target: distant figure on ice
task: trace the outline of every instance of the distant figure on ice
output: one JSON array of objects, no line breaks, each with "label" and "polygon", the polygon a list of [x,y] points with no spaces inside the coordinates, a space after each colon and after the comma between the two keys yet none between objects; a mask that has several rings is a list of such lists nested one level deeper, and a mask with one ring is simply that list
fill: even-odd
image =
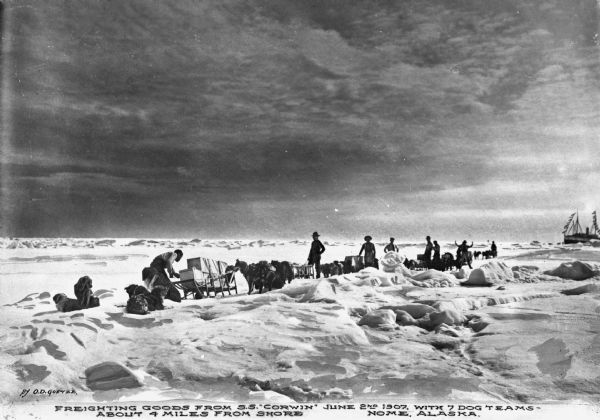
[{"label": "distant figure on ice", "polygon": [[368,235],[364,237],[365,242],[362,246],[359,252],[359,256],[362,255],[363,251],[365,252],[364,263],[364,267],[374,267],[375,265],[376,252],[374,244],[371,241],[372,237]]},{"label": "distant figure on ice", "polygon": [[391,237],[390,239],[390,243],[384,248],[384,251],[385,253],[393,251],[394,252],[398,252],[399,250],[399,248],[394,244],[395,238]]},{"label": "distant figure on ice", "polygon": [[441,258],[440,253],[441,249],[440,246],[436,240],[434,240],[433,243],[434,244],[433,247],[434,252],[433,255],[433,259],[435,262],[439,262]]},{"label": "distant figure on ice", "polygon": [[169,279],[174,277],[179,278],[179,274],[173,268],[173,263],[181,260],[183,253],[181,250],[177,249],[173,252],[167,252],[156,256],[149,267],[156,269],[158,273],[158,278],[154,281],[154,285],[161,285],[167,287],[168,291],[165,298],[177,302],[181,302],[181,296],[178,290],[172,284]]},{"label": "distant figure on ice", "polygon": [[493,242],[492,240],[491,249],[492,257],[495,258],[497,257],[497,247],[494,240]]},{"label": "distant figure on ice", "polygon": [[466,240],[462,240],[464,241],[459,245],[458,245],[455,240],[455,244],[457,247],[457,260],[458,264],[464,265],[465,263],[470,267],[468,268],[472,268],[471,263],[471,258],[469,258],[469,248],[473,247],[473,241],[470,246],[468,245]]},{"label": "distant figure on ice", "polygon": [[320,266],[321,255],[325,250],[325,248],[319,239],[320,234],[319,236],[318,232],[314,232],[312,236],[313,240],[309,254],[308,259],[308,265],[314,265],[315,269],[315,274],[316,278],[320,278],[321,271]]},{"label": "distant figure on ice", "polygon": [[433,246],[430,236],[426,236],[426,246],[423,258],[428,268],[429,266],[432,256]]}]

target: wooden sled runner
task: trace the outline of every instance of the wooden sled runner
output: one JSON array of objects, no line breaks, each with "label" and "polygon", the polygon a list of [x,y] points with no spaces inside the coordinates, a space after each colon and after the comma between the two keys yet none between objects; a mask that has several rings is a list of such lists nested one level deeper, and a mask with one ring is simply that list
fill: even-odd
[{"label": "wooden sled runner", "polygon": [[235,275],[236,268],[229,266],[224,262],[200,257],[187,260],[188,268],[180,271],[180,280],[171,283],[177,288],[183,292],[183,298],[187,299],[188,295],[192,295],[193,298],[198,299],[206,297],[216,297],[219,292],[223,298],[226,291],[230,296],[234,290],[237,295],[237,285]]},{"label": "wooden sled runner", "polygon": [[304,265],[292,264],[292,267],[294,278],[313,278],[314,276],[314,269],[312,265]]}]

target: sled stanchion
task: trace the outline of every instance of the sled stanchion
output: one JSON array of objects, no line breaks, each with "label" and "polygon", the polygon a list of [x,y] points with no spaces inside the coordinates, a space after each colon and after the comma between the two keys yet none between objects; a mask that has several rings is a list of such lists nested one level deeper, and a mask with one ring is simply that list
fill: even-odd
[{"label": "sled stanchion", "polygon": [[191,293],[196,299],[206,297],[216,297],[220,293],[223,298],[226,290],[230,296],[233,289],[237,295],[237,284],[235,276],[235,271],[223,261],[213,260],[206,258],[199,257],[187,260],[188,268],[180,271],[180,280],[172,283],[174,286],[182,291],[185,299]]}]

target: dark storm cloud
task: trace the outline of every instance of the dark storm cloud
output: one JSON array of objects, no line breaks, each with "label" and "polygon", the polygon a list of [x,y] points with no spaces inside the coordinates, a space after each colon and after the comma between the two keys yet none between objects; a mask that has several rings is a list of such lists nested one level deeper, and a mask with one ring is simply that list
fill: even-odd
[{"label": "dark storm cloud", "polygon": [[[414,224],[425,207],[436,213],[449,209],[466,214],[514,206],[529,207],[526,197],[508,199],[532,179],[552,176],[566,134],[591,154],[598,150],[586,140],[597,134],[598,85],[597,8],[595,1],[372,1],[310,0],[113,2],[93,0],[75,3],[30,1],[7,2],[5,16],[11,23],[4,52],[12,77],[4,83],[11,108],[2,116],[10,125],[10,147],[3,147],[3,163],[10,173],[1,190],[10,202],[9,222],[3,227],[9,234],[71,235],[186,235],[192,228],[210,235],[262,232],[293,235],[321,219],[331,231],[349,232],[352,216],[368,227],[402,226],[388,209],[397,208]],[[513,184],[493,197],[484,192],[506,183]],[[569,173],[561,173],[561,185],[566,188]],[[589,198],[586,186],[577,192]],[[583,182],[589,186],[597,171]]]}]

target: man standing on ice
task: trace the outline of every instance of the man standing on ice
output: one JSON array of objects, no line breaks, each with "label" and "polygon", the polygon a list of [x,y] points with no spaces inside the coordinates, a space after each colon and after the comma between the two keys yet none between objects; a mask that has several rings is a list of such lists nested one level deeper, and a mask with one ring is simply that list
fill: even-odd
[{"label": "man standing on ice", "polygon": [[426,236],[426,247],[424,253],[424,260],[427,267],[429,267],[432,255],[433,247],[430,236]]},{"label": "man standing on ice", "polygon": [[491,253],[493,258],[496,258],[497,256],[497,247],[494,240],[493,242],[492,240],[491,249]]},{"label": "man standing on ice", "polygon": [[365,267],[375,267],[376,250],[374,245],[371,241],[372,237],[368,235],[364,237],[365,242],[360,249],[359,256],[361,255],[363,251],[365,252],[364,263]]},{"label": "man standing on ice", "polygon": [[394,243],[395,238],[391,237],[390,239],[390,243],[384,248],[384,251],[385,253],[393,251],[394,252],[398,252],[399,250],[399,249]]},{"label": "man standing on ice", "polygon": [[473,247],[473,241],[470,246],[468,245],[466,240],[462,240],[464,241],[459,245],[458,245],[455,240],[455,244],[458,248],[457,249],[457,260],[461,266],[465,264],[465,263],[472,269],[471,263],[471,259],[469,255],[469,249]]},{"label": "man standing on ice", "polygon": [[436,240],[433,241],[434,247],[433,247],[434,249],[433,260],[437,262],[439,261],[441,257],[440,255],[441,251],[441,247],[440,246]]},{"label": "man standing on ice", "polygon": [[320,236],[317,231],[312,234],[313,240],[309,254],[308,259],[308,265],[315,265],[315,272],[316,278],[320,278],[320,263],[321,255],[325,250],[325,248],[321,242],[318,238]]},{"label": "man standing on ice", "polygon": [[[174,287],[169,279],[174,277],[179,278],[180,276],[173,268],[173,263],[181,260],[183,253],[181,250],[177,249],[173,252],[166,252],[155,257],[150,266],[158,271],[159,275],[158,279],[155,280],[154,285],[161,285],[166,286],[168,290],[166,298],[178,302],[182,300],[178,290]],[[166,276],[168,271],[168,277]]]}]

